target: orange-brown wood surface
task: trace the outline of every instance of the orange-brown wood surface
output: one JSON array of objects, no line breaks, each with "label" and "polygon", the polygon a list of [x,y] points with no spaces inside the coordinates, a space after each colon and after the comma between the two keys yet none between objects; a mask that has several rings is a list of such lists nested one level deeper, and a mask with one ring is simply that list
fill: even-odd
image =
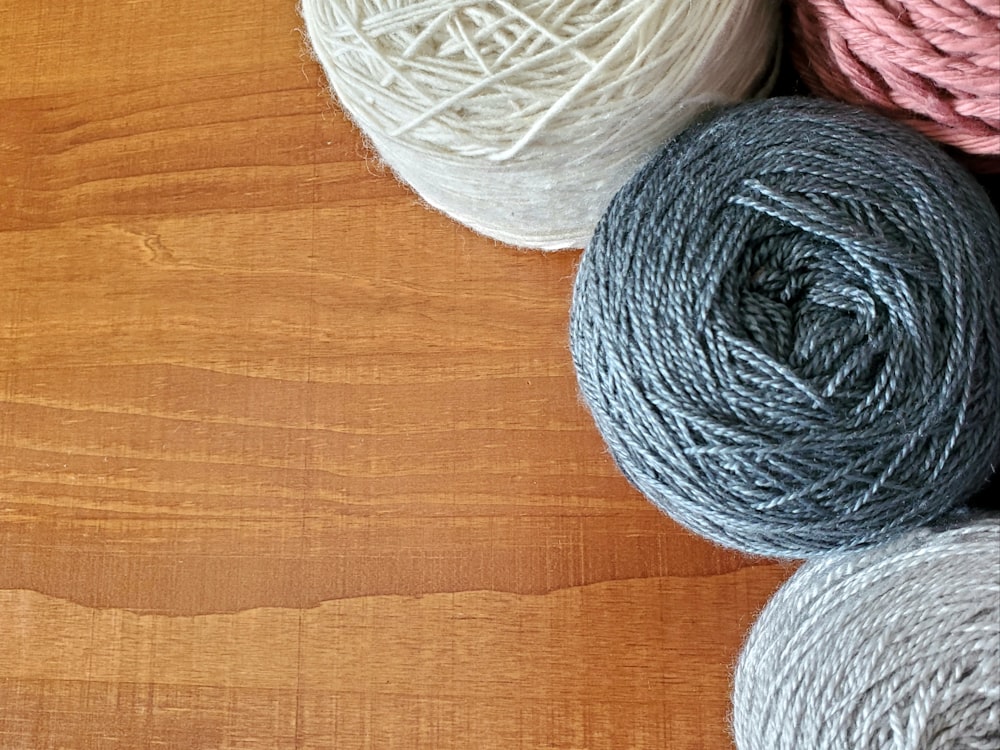
[{"label": "orange-brown wood surface", "polygon": [[361,138],[331,100],[304,42],[294,0],[258,3],[188,0],[6,0],[0,7],[0,748],[427,748],[712,748],[732,747],[726,727],[732,666],[753,616],[791,570],[714,548],[657,513],[617,472],[576,393],[565,328],[577,252],[545,254],[499,247],[429,210],[370,159]]}]

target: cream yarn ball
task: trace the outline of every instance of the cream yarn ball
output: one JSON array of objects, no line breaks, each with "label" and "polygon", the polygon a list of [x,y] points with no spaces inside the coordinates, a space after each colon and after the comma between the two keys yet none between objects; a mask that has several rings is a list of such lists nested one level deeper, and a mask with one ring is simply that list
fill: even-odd
[{"label": "cream yarn ball", "polygon": [[485,235],[516,246],[552,249],[585,246],[612,196],[659,145],[682,130],[704,109],[765,93],[772,82],[779,28],[778,0],[303,0],[301,9],[310,43],[338,100],[390,168],[432,206]]},{"label": "cream yarn ball", "polygon": [[735,682],[733,724],[739,750],[994,750],[1000,747],[1000,524],[995,519],[939,532],[919,531],[882,546],[820,558],[804,565],[777,593],[754,626],[739,662]]}]

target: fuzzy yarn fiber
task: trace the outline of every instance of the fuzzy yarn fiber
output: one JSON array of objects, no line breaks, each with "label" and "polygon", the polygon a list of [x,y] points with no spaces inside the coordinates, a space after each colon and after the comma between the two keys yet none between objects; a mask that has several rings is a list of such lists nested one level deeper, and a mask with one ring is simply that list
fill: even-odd
[{"label": "fuzzy yarn fiber", "polygon": [[723,545],[763,555],[806,557],[828,550],[865,545],[956,512],[988,476],[1000,451],[1000,220],[985,194],[966,171],[925,138],[882,117],[834,102],[780,97],[715,113],[674,140],[621,190],[608,209],[581,261],[573,295],[570,339],[580,390],[620,469],[648,498],[682,524]]},{"label": "fuzzy yarn fiber", "polygon": [[792,0],[793,59],[800,74],[814,92],[852,103],[869,106],[965,153],[970,166],[985,171],[1000,171],[1000,3],[995,0]]},{"label": "fuzzy yarn fiber", "polygon": [[834,555],[806,563],[771,600],[752,630],[737,667],[733,704],[733,727],[738,750],[996,750],[1000,745],[1000,523],[992,519],[941,532],[918,531],[880,547]]},{"label": "fuzzy yarn fiber", "polygon": [[378,0],[302,0],[301,9],[310,42],[339,101],[389,167],[431,205],[481,233],[513,245],[551,249],[585,246],[612,195],[655,150],[710,105],[729,103],[763,92],[769,86],[780,24],[775,0]]}]

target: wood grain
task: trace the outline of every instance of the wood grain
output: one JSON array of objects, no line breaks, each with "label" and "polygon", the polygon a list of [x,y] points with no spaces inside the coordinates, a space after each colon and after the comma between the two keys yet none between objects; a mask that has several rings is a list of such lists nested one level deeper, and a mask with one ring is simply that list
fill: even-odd
[{"label": "wood grain", "polygon": [[320,72],[305,50],[294,3],[68,1],[60,4],[11,0],[0,11],[0,748],[42,748],[719,748],[731,746],[726,725],[731,667],[752,617],[791,570],[717,549],[680,529],[645,502],[617,473],[577,396],[565,334],[576,253],[524,253],[482,239],[428,209],[379,167],[326,93]]}]

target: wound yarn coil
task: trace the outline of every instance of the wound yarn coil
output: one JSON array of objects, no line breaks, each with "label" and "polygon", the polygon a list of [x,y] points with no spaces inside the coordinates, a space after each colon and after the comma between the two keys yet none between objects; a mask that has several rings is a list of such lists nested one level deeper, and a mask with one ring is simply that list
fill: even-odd
[{"label": "wound yarn coil", "polygon": [[685,526],[722,545],[761,555],[801,557],[874,543],[944,516],[962,513],[963,503],[989,476],[1000,452],[1000,221],[984,192],[966,171],[921,135],[879,116],[823,99],[778,98],[734,107],[711,115],[672,141],[617,194],[582,257],[573,293],[570,340],[579,387],[611,454],[627,478],[655,504]]},{"label": "wound yarn coil", "polygon": [[805,563],[772,598],[753,627],[739,659],[733,693],[733,729],[738,750],[994,750],[1000,746],[1000,523],[995,518],[944,531],[916,531],[884,546],[834,555]]},{"label": "wound yarn coil", "polygon": [[708,106],[739,101],[769,88],[780,24],[776,0],[470,0],[302,0],[301,9],[310,43],[338,100],[388,166],[426,202],[482,234],[512,245],[550,249],[584,246],[612,195],[650,155]]},{"label": "wound yarn coil", "polygon": [[813,92],[855,104],[870,106],[971,157],[966,160],[971,167],[990,172],[1000,170],[1000,4],[994,0],[794,0],[791,4],[792,60],[803,79]]}]

